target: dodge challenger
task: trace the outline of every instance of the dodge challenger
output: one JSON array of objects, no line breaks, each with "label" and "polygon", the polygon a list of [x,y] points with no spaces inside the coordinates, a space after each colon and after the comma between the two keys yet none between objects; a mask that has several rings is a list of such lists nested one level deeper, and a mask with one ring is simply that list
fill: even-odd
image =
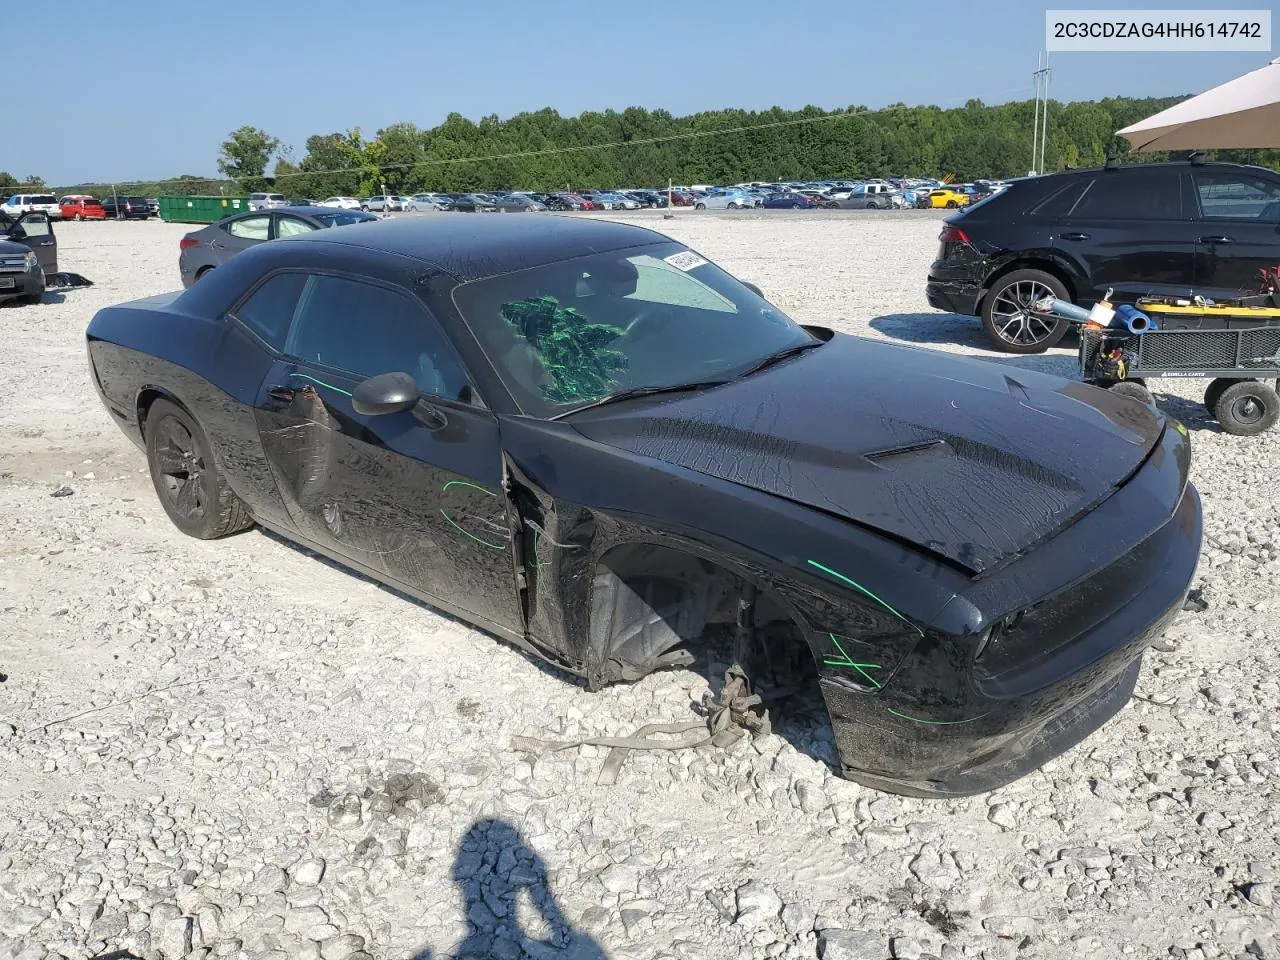
[{"label": "dodge challenger", "polygon": [[689,662],[722,624],[743,664],[797,660],[806,665],[830,715],[843,775],[873,787],[922,797],[980,793],[1021,777],[1097,730],[1130,699],[1145,648],[1179,611],[1198,564],[1202,521],[1185,428],[1140,401],[1048,375],[798,325],[745,283],[681,244],[640,226],[553,217],[426,219],[361,224],[264,243],[238,255],[190,289],[101,309],[87,328],[90,374],[109,413],[145,453],[159,501],[180,532],[216,539],[257,524],[476,625],[599,686]]}]

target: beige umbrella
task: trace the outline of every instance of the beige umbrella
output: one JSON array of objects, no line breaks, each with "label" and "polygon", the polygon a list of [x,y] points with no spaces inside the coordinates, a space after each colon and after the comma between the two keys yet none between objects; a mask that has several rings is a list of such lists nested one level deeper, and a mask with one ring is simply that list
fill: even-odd
[{"label": "beige umbrella", "polygon": [[1135,151],[1168,151],[1172,150],[1280,147],[1280,57],[1268,65],[1193,97],[1117,132],[1132,143]]}]

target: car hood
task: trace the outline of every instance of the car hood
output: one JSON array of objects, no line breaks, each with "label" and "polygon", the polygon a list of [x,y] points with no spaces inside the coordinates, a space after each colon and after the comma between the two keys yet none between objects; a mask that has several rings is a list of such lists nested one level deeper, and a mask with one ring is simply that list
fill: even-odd
[{"label": "car hood", "polygon": [[25,256],[30,250],[29,246],[5,238],[3,235],[0,235],[0,255],[11,256]]},{"label": "car hood", "polygon": [[591,440],[787,499],[856,522],[940,556],[976,575],[1008,562],[1097,506],[1135,472],[1161,437],[1165,420],[1146,404],[1090,386],[1001,364],[837,334],[829,343],[741,380],[699,392],[603,406],[570,417],[572,425]]}]

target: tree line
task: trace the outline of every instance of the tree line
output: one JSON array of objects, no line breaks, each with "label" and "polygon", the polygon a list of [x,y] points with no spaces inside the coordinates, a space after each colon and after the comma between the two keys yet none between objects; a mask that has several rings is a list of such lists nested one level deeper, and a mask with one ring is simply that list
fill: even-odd
[{"label": "tree line", "polygon": [[[898,103],[874,111],[864,107],[705,111],[678,118],[666,110],[635,107],[565,117],[549,108],[501,119],[493,114],[474,121],[453,112],[437,127],[423,129],[408,121],[387,126],[369,137],[358,128],[309,136],[301,159],[270,133],[248,125],[230,133],[216,158],[222,180],[186,175],[127,187],[132,194],[242,193],[272,189],[293,198],[394,193],[520,189],[539,190],[676,184],[893,176],[954,176],[961,181],[1026,175],[1031,164],[1034,100],[991,105],[972,99],[962,107],[910,106]],[[1130,145],[1114,131],[1184,100],[1183,96],[1050,103],[1045,171],[1102,164],[1110,154],[1125,159]],[[1213,158],[1280,166],[1280,151],[1217,151]],[[79,184],[74,192],[111,194],[111,184]]]}]

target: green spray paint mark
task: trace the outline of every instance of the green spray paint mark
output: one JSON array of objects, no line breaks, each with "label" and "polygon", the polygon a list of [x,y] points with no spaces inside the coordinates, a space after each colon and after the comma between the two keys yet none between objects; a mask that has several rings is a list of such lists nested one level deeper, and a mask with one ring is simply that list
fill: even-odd
[{"label": "green spray paint mark", "polygon": [[460,480],[452,480],[445,483],[442,487],[442,492],[447,492],[451,487],[458,486],[462,486],[470,488],[490,496],[496,496],[495,492],[484,487],[468,481]]},{"label": "green spray paint mark", "polygon": [[[507,545],[493,543],[475,535],[457,523],[442,507],[440,511],[446,522],[467,537],[485,547],[498,550],[505,550]],[[496,496],[495,492],[474,483],[462,480],[452,480],[445,483],[442,487],[442,493],[447,492],[451,487],[458,486],[472,489],[490,496]]]},{"label": "green spray paint mark", "polygon": [[443,508],[440,511],[445,520],[454,528],[472,540],[485,547],[498,550],[506,550],[506,544],[495,544],[485,540],[477,536],[455,522]]},{"label": "green spray paint mark", "polygon": [[298,373],[292,373],[289,377],[311,381],[316,384],[351,398],[352,393],[336,386],[306,375]]},{"label": "green spray paint mark", "polygon": [[872,592],[846,576],[813,560],[807,560],[808,564],[853,587],[878,603],[895,616],[912,627],[923,638],[925,632],[912,623],[898,611]]},{"label": "green spray paint mark", "polygon": [[823,663],[832,666],[852,667],[877,689],[881,689],[881,684],[866,671],[870,669],[882,669],[881,665],[854,662],[844,649],[834,633],[829,633],[829,637],[841,655],[841,658],[824,658]]},{"label": "green spray paint mark", "polygon": [[986,716],[986,714],[964,720],[954,721],[940,721],[928,720],[915,717],[902,713],[891,708],[886,708],[891,715],[910,721],[921,724],[942,726],[947,725],[961,725],[973,722]]}]

